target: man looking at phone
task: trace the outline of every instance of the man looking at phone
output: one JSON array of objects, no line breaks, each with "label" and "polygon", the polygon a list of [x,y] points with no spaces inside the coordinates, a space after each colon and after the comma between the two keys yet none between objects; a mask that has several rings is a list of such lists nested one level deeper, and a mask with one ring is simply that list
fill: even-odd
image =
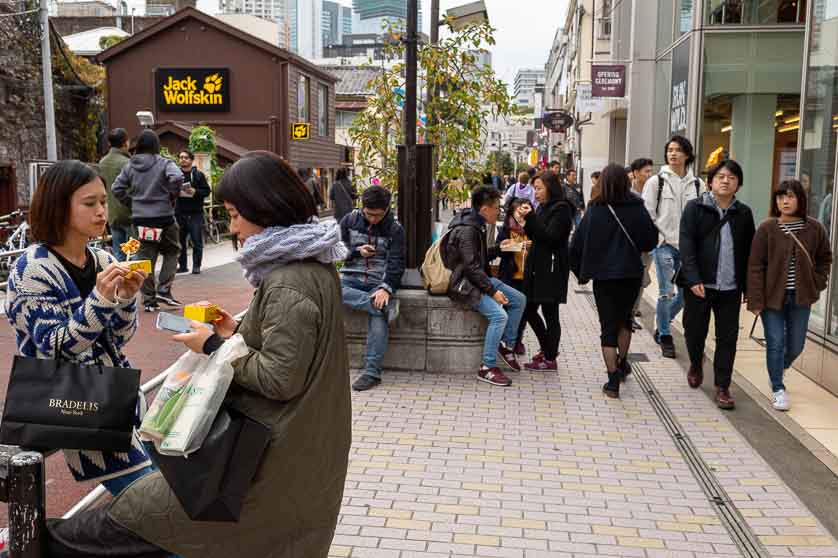
[{"label": "man looking at phone", "polygon": [[344,304],[352,309],[364,311],[369,314],[365,364],[365,371],[351,386],[356,391],[366,391],[381,383],[381,363],[387,349],[390,325],[398,316],[399,304],[394,295],[400,284],[405,268],[405,231],[395,219],[390,209],[391,193],[382,186],[371,186],[362,192],[362,208],[354,210],[343,218],[340,223],[342,238],[350,253],[340,271]]}]

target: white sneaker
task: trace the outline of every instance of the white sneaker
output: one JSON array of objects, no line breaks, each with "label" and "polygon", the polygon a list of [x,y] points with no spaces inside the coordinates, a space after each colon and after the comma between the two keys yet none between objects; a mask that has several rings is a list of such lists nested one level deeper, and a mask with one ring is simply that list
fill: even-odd
[{"label": "white sneaker", "polygon": [[773,393],[773,400],[772,405],[775,410],[782,411],[788,411],[790,408],[790,402],[785,390],[779,390]]}]

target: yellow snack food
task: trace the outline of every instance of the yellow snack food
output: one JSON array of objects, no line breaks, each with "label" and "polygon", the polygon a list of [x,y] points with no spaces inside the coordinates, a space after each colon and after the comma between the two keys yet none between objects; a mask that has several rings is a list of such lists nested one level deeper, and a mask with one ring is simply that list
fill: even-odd
[{"label": "yellow snack food", "polygon": [[120,244],[120,248],[125,255],[129,258],[138,252],[140,248],[140,243],[137,239],[133,238],[129,238],[129,240],[124,243]]},{"label": "yellow snack food", "polygon": [[220,310],[217,305],[206,301],[202,301],[192,304],[186,305],[184,308],[184,317],[196,321],[204,323],[210,323],[221,317]]},{"label": "yellow snack food", "polygon": [[123,262],[128,268],[131,271],[141,270],[149,274],[151,273],[151,260],[135,260],[131,261]]}]

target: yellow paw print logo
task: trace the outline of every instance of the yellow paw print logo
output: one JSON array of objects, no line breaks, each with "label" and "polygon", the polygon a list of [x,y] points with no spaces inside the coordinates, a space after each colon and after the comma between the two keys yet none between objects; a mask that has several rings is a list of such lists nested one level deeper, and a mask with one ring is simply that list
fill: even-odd
[{"label": "yellow paw print logo", "polygon": [[218,73],[207,76],[205,79],[205,82],[203,86],[204,90],[211,94],[220,91],[222,86],[222,78]]}]

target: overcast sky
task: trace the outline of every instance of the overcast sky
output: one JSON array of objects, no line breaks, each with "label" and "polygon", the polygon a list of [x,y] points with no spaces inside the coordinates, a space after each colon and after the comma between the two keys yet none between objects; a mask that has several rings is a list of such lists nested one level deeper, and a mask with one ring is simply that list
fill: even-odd
[{"label": "overcast sky", "polygon": [[[497,43],[492,49],[494,68],[499,79],[511,84],[517,69],[524,67],[542,67],[546,62],[557,28],[563,24],[568,0],[485,0],[491,24],[497,29],[496,36]],[[424,33],[429,33],[430,25],[430,0],[420,0],[422,4]],[[218,4],[218,0],[198,0],[198,7],[210,13],[216,12]],[[440,9],[443,14],[449,8],[467,3],[472,0],[440,0]],[[351,7],[351,0],[337,0],[343,4]]]}]

